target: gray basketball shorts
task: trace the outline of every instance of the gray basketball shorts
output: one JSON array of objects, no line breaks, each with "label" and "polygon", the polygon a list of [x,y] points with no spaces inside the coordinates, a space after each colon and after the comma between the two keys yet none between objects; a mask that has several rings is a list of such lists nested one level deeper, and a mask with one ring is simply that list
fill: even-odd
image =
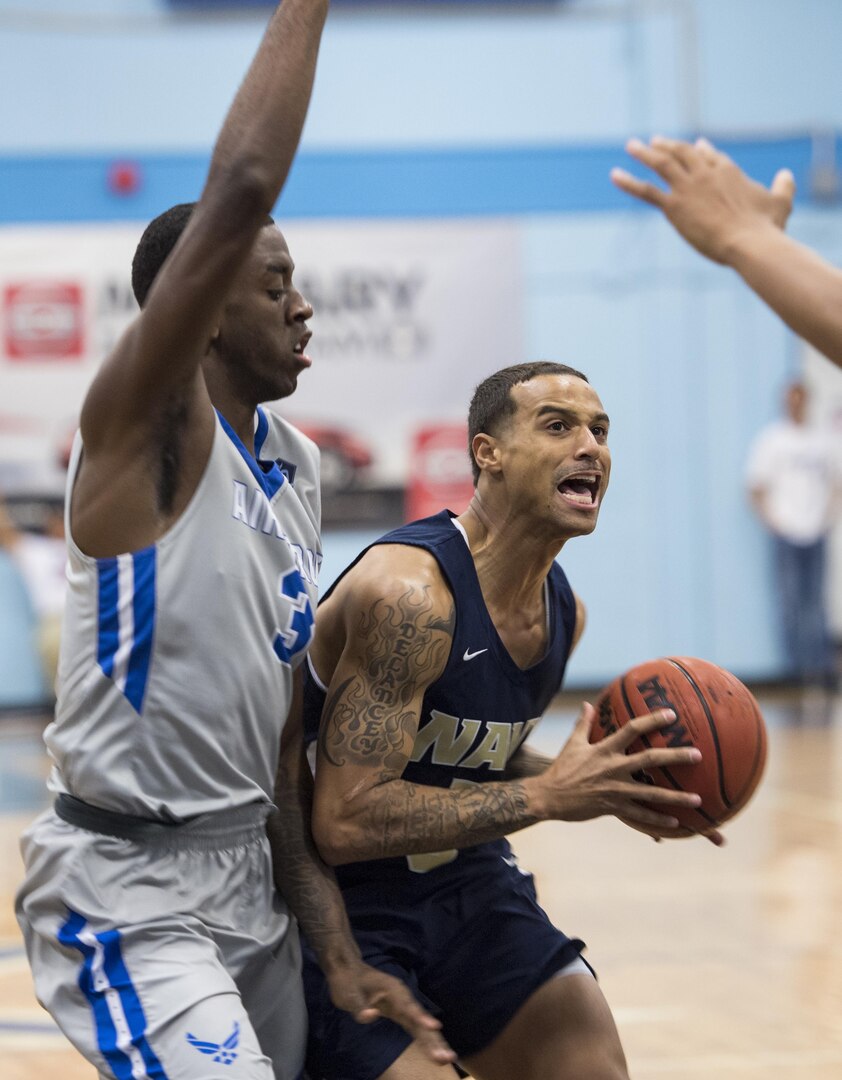
[{"label": "gray basketball shorts", "polygon": [[298,932],[273,884],[269,847],[264,825],[270,807],[254,805],[174,826],[147,824],[131,838],[92,831],[61,819],[53,809],[37,819],[20,842],[27,872],[16,902],[38,998],[73,1044],[105,1077],[121,1080],[295,1080],[302,1075],[306,1035]]}]

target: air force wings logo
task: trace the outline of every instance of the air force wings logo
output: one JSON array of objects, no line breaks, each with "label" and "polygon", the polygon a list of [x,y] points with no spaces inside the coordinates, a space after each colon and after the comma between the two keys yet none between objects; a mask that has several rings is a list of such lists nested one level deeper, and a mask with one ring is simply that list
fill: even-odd
[{"label": "air force wings logo", "polygon": [[188,1042],[196,1049],[203,1054],[212,1056],[213,1062],[231,1065],[238,1056],[237,1052],[240,1030],[239,1023],[235,1021],[233,1030],[230,1036],[221,1044],[202,1040],[188,1033],[186,1037]]}]

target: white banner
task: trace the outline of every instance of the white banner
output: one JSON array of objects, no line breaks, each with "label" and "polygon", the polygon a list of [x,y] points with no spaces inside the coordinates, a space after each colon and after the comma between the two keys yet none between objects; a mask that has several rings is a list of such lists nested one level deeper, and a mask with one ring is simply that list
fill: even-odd
[{"label": "white banner", "polygon": [[[296,266],[296,281],[314,305],[313,368],[302,375],[296,395],[279,408],[327,447],[326,469],[364,469],[366,486],[403,487],[414,433],[427,424],[464,420],[473,386],[493,370],[523,359],[519,230],[513,222],[473,221],[294,222],[285,231]],[[0,486],[35,492],[58,484],[56,462],[74,426],[86,388],[101,361],[137,310],[130,289],[130,263],[142,228],[138,224],[5,228],[0,233]],[[342,487],[349,476],[331,478]]]}]

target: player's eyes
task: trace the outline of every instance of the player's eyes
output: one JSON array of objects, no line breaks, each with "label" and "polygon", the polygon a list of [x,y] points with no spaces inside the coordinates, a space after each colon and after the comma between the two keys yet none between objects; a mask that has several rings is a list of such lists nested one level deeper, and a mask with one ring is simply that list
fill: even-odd
[{"label": "player's eyes", "polygon": [[275,302],[278,302],[281,298],[284,293],[280,290],[267,290],[268,297]]},{"label": "player's eyes", "polygon": [[563,431],[567,429],[566,424],[562,421],[558,420],[549,424],[548,429],[552,431]]},{"label": "player's eyes", "polygon": [[592,431],[595,437],[600,438],[606,438],[608,434],[608,429],[602,426],[596,425],[598,426],[593,427]]}]

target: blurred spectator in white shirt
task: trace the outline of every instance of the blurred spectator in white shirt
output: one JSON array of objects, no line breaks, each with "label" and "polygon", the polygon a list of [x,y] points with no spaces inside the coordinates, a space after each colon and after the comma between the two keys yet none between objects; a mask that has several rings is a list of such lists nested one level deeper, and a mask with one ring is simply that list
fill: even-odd
[{"label": "blurred spectator in white shirt", "polygon": [[785,416],[762,430],[752,444],[747,465],[747,484],[753,509],[773,536],[783,639],[791,676],[803,684],[836,687],[836,674],[834,648],[828,624],[825,574],[828,536],[840,507],[840,471],[838,443],[830,433],[807,423],[808,390],[802,382],[793,382],[785,392]]}]

